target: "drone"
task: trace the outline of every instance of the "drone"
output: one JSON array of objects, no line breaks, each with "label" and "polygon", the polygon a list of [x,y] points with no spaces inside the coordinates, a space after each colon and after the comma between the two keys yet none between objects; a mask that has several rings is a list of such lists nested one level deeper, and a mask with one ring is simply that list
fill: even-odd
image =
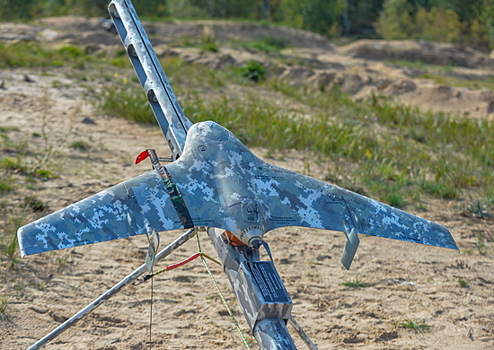
[{"label": "drone", "polygon": [[[257,157],[230,131],[212,120],[193,124],[185,116],[130,0],[112,0],[109,5],[109,12],[171,151],[170,163],[163,165],[155,150],[149,149],[138,155],[136,163],[150,158],[152,170],[114,186],[22,227],[17,231],[21,256],[146,234],[150,243],[145,264],[112,289],[30,348],[35,349],[49,341],[113,294],[145,272],[151,271],[155,261],[167,255],[196,234],[196,228],[204,227],[211,239],[241,307],[250,329],[261,349],[296,349],[286,325],[289,321],[311,349],[316,348],[291,315],[293,303],[272,261],[261,261],[259,251],[263,247],[271,254],[263,235],[277,228],[295,226],[344,232],[347,240],[341,259],[345,268],[349,269],[360,241],[357,234],[362,234],[452,249],[458,248],[450,232],[445,227],[337,186],[269,164]],[[160,232],[180,229],[188,230],[163,251],[157,254]]]}]

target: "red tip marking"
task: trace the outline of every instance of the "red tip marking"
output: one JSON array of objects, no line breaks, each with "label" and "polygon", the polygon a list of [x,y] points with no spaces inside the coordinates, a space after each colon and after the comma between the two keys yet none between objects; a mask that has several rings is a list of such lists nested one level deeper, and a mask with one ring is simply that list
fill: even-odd
[{"label": "red tip marking", "polygon": [[137,164],[141,162],[149,157],[149,154],[147,150],[146,150],[142,152],[136,157],[135,164]]}]

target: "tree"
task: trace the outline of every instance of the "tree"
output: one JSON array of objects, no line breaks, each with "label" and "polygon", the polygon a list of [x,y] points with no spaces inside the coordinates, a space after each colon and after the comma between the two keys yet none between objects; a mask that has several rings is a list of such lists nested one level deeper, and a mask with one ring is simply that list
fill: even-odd
[{"label": "tree", "polygon": [[482,13],[481,17],[481,21],[485,27],[490,47],[494,50],[494,0],[485,0],[484,3],[484,10]]},{"label": "tree", "polygon": [[416,24],[417,28],[414,34],[417,38],[433,41],[448,42],[454,42],[458,41],[461,31],[462,25],[457,14],[450,9],[444,10],[441,8],[435,8],[435,7],[428,11],[423,8],[419,9],[416,15]]},{"label": "tree", "polygon": [[25,0],[21,1],[5,0],[0,0],[0,20],[9,21],[23,21],[31,19],[39,16],[43,9],[43,0]]},{"label": "tree", "polygon": [[282,13],[283,22],[287,25],[316,32],[327,36],[331,31],[332,27],[340,22],[345,6],[345,0],[281,0],[279,9]]},{"label": "tree", "polygon": [[376,28],[379,34],[386,40],[392,40],[407,39],[411,37],[414,31],[414,26],[412,14],[413,8],[408,2],[407,0],[386,0],[383,6],[383,9],[376,24]]},{"label": "tree", "polygon": [[367,0],[363,1],[359,0],[347,0],[348,4],[348,21],[349,23],[348,34],[358,34],[364,31],[372,31],[381,11],[383,7],[383,0]]}]

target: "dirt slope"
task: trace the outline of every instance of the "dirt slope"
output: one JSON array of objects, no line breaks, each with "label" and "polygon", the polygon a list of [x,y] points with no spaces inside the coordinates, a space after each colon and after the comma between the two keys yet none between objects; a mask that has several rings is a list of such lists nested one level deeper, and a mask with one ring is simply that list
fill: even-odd
[{"label": "dirt slope", "polygon": [[[346,272],[338,261],[346,239],[339,233],[293,228],[271,232],[266,238],[272,249],[276,265],[295,304],[293,314],[320,349],[494,349],[494,259],[491,246],[482,256],[477,236],[493,234],[494,221],[462,216],[460,208],[456,202],[436,201],[429,212],[418,214],[449,227],[460,248],[460,252],[363,236],[352,270]],[[130,165],[134,157],[143,149],[153,147],[167,156],[167,146],[158,130],[121,120],[99,117],[84,100],[82,82],[67,78],[62,70],[0,70],[0,81],[5,81],[5,88],[0,90],[0,125],[11,139],[28,137],[43,130],[51,135],[50,142],[60,146],[58,178],[37,182],[33,187],[25,186],[18,198],[34,193],[47,207],[46,212],[54,211],[116,183],[147,171],[150,164]],[[0,349],[25,349],[144,262],[147,240],[140,236],[133,238],[29,257],[10,269],[8,260],[2,259],[0,267],[0,296],[10,298],[5,313],[0,315]],[[153,349],[239,349],[243,346],[201,263],[196,261],[180,269],[160,275],[154,282]],[[144,349],[148,338],[150,284],[128,287],[111,300],[47,346],[46,349]],[[344,54],[313,48],[291,48],[285,55],[300,55],[323,68],[289,67],[282,72],[288,79],[298,71],[301,81],[311,81],[312,75],[322,76],[323,69],[330,84],[340,74],[353,74],[351,78],[342,78],[342,86],[359,96],[370,84],[358,87],[363,76],[358,69],[385,71],[393,82],[402,81],[404,91],[408,89],[408,79],[385,63],[350,57]],[[247,333],[247,327],[220,267],[210,266],[234,310],[242,329]],[[266,160],[289,169],[303,173],[308,166],[303,154],[287,153],[284,161]],[[182,260],[198,250],[194,242],[190,242],[158,267]],[[34,38],[59,36],[63,29],[48,30],[35,28]],[[402,327],[409,321],[430,325],[431,329],[422,333]],[[1,37],[13,32],[4,28],[22,27],[25,35],[32,35],[34,28],[0,24]],[[205,234],[200,233],[203,250],[213,255],[214,251]],[[80,139],[91,145],[87,150],[68,146]],[[362,280],[366,288],[351,288],[341,283]],[[320,176],[319,165],[314,162],[310,165],[311,176]],[[114,40],[113,36],[98,28],[93,35]],[[178,233],[162,234],[162,244],[172,241]],[[346,63],[364,60],[366,65],[351,67]],[[29,138],[36,146],[43,147],[42,138]],[[81,21],[81,25],[98,26],[97,20]],[[263,150],[254,150],[259,157],[264,155]],[[79,40],[81,32],[74,32],[75,40]],[[231,51],[234,62],[241,62]],[[101,46],[88,40],[87,45]],[[222,49],[218,55],[230,54]],[[305,346],[297,339],[300,350]],[[163,51],[180,49],[166,47]],[[71,89],[59,87],[66,83]]]},{"label": "dirt slope", "polygon": [[[266,67],[269,75],[279,76],[296,85],[313,85],[326,89],[338,86],[358,99],[370,96],[374,93],[392,96],[397,100],[415,105],[425,110],[452,112],[481,118],[494,116],[494,92],[482,85],[491,86],[494,78],[494,59],[487,55],[469,48],[451,44],[420,41],[402,41],[388,42],[380,40],[361,40],[342,47],[337,47],[318,34],[283,27],[257,24],[208,21],[187,22],[177,21],[165,23],[145,23],[153,44],[160,55],[179,56],[186,61],[199,63],[218,69],[228,65],[243,66],[248,60],[256,60]],[[107,29],[100,19],[90,19],[74,17],[57,17],[40,20],[38,26],[0,23],[0,39],[17,40],[36,40],[56,45],[71,43],[86,46],[89,51],[120,49],[121,45],[116,35]],[[283,40],[291,47],[278,53],[238,50],[238,42],[244,40],[261,40],[267,36]],[[423,76],[432,71],[435,76],[458,79],[468,85],[468,81],[475,81],[478,88],[454,87],[439,85]],[[191,45],[201,43],[205,38],[216,41],[220,47],[219,52],[207,52]],[[392,63],[408,61],[408,65]]]}]

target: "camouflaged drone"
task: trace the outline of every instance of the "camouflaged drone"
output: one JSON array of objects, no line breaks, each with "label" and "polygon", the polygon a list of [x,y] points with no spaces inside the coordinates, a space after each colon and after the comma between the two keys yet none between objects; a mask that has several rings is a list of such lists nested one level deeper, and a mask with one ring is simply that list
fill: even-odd
[{"label": "camouflaged drone", "polygon": [[[260,261],[259,248],[264,245],[269,250],[263,238],[266,233],[280,227],[295,226],[342,231],[348,238],[342,258],[343,265],[349,269],[359,243],[358,234],[363,234],[454,249],[458,249],[449,231],[442,226],[336,186],[269,164],[258,158],[228,130],[212,121],[193,124],[185,117],[134,9],[129,0],[113,0],[109,7],[110,14],[171,150],[171,163],[163,166],[153,150],[147,150],[137,157],[139,162],[150,156],[153,170],[117,185],[18,229],[18,237],[22,256],[144,234],[155,237],[153,233],[172,230],[206,227],[241,306],[250,328],[261,349],[296,349],[285,325],[290,320],[300,335],[304,335],[291,315],[292,302],[276,270],[272,261]],[[148,267],[154,263],[157,242],[150,245]],[[308,346],[316,348],[307,338]],[[195,232],[189,229],[187,238]],[[181,239],[176,245],[182,244],[186,239]]]}]

